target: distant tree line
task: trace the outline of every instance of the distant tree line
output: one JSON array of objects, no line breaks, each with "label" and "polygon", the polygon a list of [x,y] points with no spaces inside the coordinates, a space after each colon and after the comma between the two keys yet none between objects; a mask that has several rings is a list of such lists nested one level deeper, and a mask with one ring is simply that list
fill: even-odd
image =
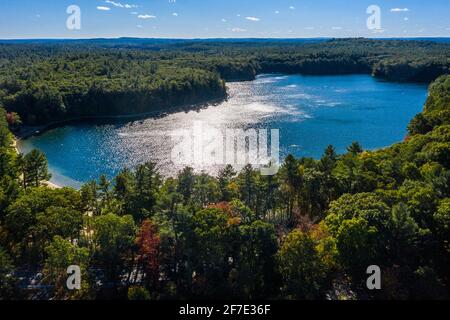
[{"label": "distant tree line", "polygon": [[275,42],[186,42],[161,41],[154,43],[126,40],[114,42],[104,41],[25,44],[0,44],[0,99],[7,111],[17,113],[25,125],[40,125],[80,117],[109,116],[165,111],[173,107],[184,107],[213,100],[226,98],[225,81],[253,80],[258,74],[269,73],[308,74],[312,75],[364,73],[392,81],[411,81],[430,82],[441,75],[449,73],[450,63],[450,44],[421,41],[370,40],[364,39],[337,39],[319,43]]}]

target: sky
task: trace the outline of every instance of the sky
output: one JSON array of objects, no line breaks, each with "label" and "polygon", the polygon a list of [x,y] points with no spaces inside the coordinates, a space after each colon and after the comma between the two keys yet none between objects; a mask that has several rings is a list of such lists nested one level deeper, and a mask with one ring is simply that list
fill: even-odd
[{"label": "sky", "polygon": [[[106,38],[129,37],[164,38],[300,38],[333,37],[450,37],[450,0],[260,0],[61,0],[0,0],[0,39],[71,38]],[[80,28],[67,28],[67,20],[74,16],[66,12],[70,5],[76,5],[80,11]],[[375,27],[373,23],[368,27],[367,20],[374,12],[366,13],[370,5],[377,5],[381,12],[374,20],[381,23]]]}]

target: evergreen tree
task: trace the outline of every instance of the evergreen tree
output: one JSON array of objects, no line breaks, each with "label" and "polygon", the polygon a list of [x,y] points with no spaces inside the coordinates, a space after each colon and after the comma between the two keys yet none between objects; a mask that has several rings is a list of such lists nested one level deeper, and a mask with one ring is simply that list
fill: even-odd
[{"label": "evergreen tree", "polygon": [[51,174],[48,171],[48,163],[46,158],[44,154],[40,151],[35,149],[23,157],[23,179],[25,187],[39,187],[43,181],[47,181],[51,178]]}]

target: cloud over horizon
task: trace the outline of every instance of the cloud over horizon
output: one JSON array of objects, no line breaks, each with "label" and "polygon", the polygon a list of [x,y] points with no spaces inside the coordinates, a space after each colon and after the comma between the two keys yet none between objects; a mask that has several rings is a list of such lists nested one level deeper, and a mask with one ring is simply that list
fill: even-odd
[{"label": "cloud over horizon", "polygon": [[156,17],[157,16],[146,14],[145,14],[138,15],[138,18],[141,19],[155,19]]},{"label": "cloud over horizon", "polygon": [[389,11],[394,12],[407,12],[410,10],[407,8],[393,8]]},{"label": "cloud over horizon", "polygon": [[138,6],[134,4],[122,4],[122,3],[109,0],[107,0],[104,2],[112,5],[116,7],[129,9],[133,8],[137,8]]}]

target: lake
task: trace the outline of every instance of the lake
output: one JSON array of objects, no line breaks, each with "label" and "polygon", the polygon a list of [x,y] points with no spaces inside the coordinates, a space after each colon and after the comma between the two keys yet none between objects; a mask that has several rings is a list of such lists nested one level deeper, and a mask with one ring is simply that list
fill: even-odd
[{"label": "lake", "polygon": [[[174,160],[173,151],[178,142],[172,134],[181,130],[189,133],[196,124],[223,132],[228,129],[279,129],[280,158],[290,153],[298,157],[302,156],[320,158],[325,148],[332,143],[341,154],[354,141],[360,142],[365,149],[378,149],[403,140],[407,132],[406,127],[414,115],[421,112],[427,96],[427,86],[422,84],[393,83],[377,80],[368,75],[323,76],[281,75],[261,75],[255,81],[228,83],[229,99],[222,103],[187,112],[180,112],[132,121],[123,119],[77,123],[54,129],[20,142],[19,147],[24,154],[35,148],[42,150],[46,154],[53,177],[52,182],[61,185],[79,187],[85,182],[105,174],[112,178],[124,167],[132,168],[147,161],[156,162],[163,176],[174,176],[184,165]],[[202,170],[215,175],[220,167],[201,163],[192,163],[198,173]]]}]

